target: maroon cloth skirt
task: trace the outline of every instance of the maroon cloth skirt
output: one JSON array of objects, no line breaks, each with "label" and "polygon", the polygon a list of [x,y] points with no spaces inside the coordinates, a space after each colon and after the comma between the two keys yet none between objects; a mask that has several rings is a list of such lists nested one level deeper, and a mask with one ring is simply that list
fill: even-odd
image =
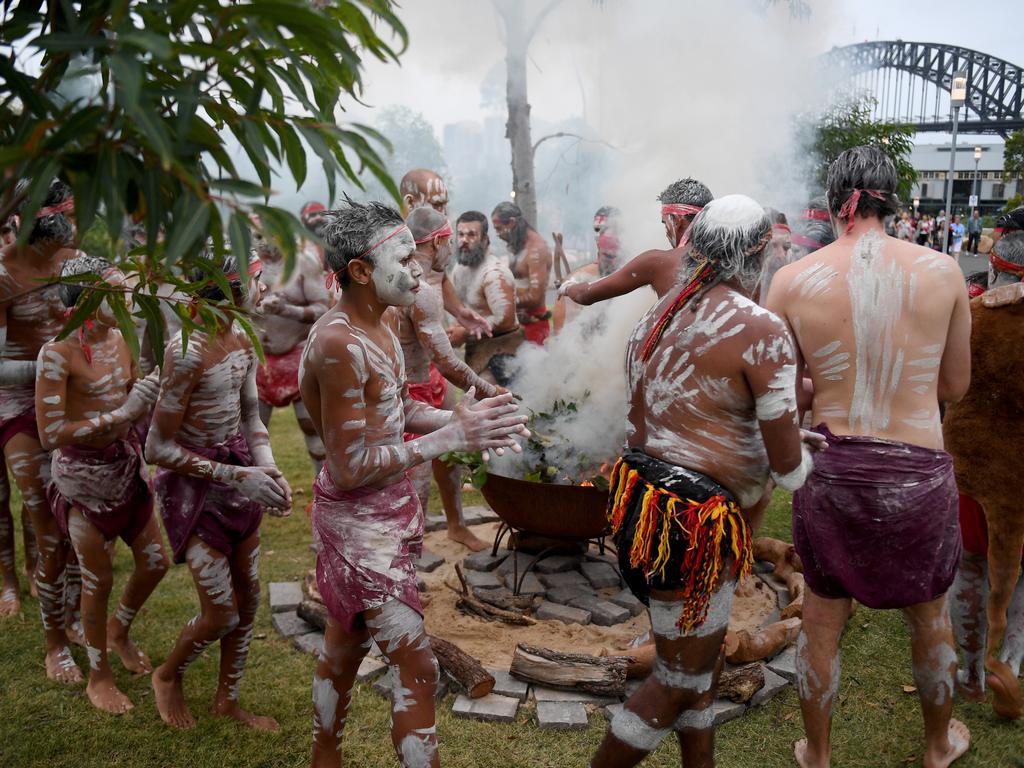
[{"label": "maroon cloth skirt", "polygon": [[51,453],[51,480],[46,487],[46,494],[53,514],[62,532],[68,536],[68,517],[72,506],[79,510],[87,520],[99,530],[108,541],[120,536],[129,546],[148,524],[153,512],[153,497],[138,435],[133,429],[123,438],[104,448],[80,446],[62,446]]},{"label": "maroon cloth skirt", "polygon": [[815,594],[827,598],[853,598],[870,608],[902,608],[933,600],[945,593],[952,584],[961,554],[958,497],[951,456],[944,451],[863,436],[836,436],[823,424],[814,429],[828,439],[828,450],[815,455],[815,470],[793,498],[793,542],[802,561],[806,583]]},{"label": "maroon cloth skirt", "polygon": [[[160,501],[162,517],[175,562],[184,562],[189,540],[194,534],[212,548],[230,558],[236,546],[258,530],[263,514],[263,507],[224,483],[183,474],[164,468],[158,468],[154,481],[154,489]],[[225,442],[211,446],[197,446],[178,441],[183,448],[216,462],[238,466],[253,466],[246,439],[239,433]]]}]

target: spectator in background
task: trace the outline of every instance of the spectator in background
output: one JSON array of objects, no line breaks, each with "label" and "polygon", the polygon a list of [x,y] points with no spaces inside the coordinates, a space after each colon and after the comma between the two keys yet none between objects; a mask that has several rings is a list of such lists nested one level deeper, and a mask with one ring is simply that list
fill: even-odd
[{"label": "spectator in background", "polygon": [[978,248],[983,227],[981,217],[978,209],[974,209],[972,214],[968,221],[967,226],[968,244],[966,250],[973,256],[977,256]]},{"label": "spectator in background", "polygon": [[950,251],[954,258],[958,258],[962,249],[962,245],[965,233],[965,228],[961,220],[960,215],[954,215],[950,227],[950,235],[952,239]]}]

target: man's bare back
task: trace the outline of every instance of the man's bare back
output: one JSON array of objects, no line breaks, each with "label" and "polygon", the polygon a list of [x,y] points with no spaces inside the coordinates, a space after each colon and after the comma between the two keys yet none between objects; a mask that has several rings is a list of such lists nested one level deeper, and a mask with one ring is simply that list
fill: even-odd
[{"label": "man's bare back", "polygon": [[[706,474],[732,492],[744,509],[754,506],[763,496],[770,474],[768,453],[755,408],[755,390],[761,395],[774,420],[791,409],[795,420],[795,368],[792,346],[782,320],[724,284],[713,288],[676,316],[647,363],[639,359],[641,344],[675,296],[665,297],[637,324],[627,349],[627,377],[631,395],[627,443],[656,458]],[[799,446],[789,446],[797,450],[787,463],[799,462]]]},{"label": "man's bare back", "polygon": [[869,436],[937,449],[943,447],[938,403],[947,399],[949,384],[969,375],[969,323],[963,324],[970,311],[961,272],[954,260],[931,249],[886,236],[883,231],[861,220],[859,237],[841,239],[778,271],[772,283],[767,306],[785,319],[793,331],[813,383],[813,424],[827,423],[833,433]]}]

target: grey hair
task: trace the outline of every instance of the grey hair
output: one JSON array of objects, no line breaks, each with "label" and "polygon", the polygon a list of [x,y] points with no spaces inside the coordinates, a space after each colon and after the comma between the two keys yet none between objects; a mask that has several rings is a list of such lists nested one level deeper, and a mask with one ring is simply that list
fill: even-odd
[{"label": "grey hair", "polygon": [[105,272],[113,266],[108,260],[79,252],[78,256],[63,262],[60,275],[61,280],[57,285],[58,294],[65,307],[74,307],[87,285],[79,281],[65,282],[65,278],[75,277],[83,275],[94,274],[103,277]]},{"label": "grey hair", "polygon": [[1004,235],[993,245],[993,251],[999,258],[1016,265],[1024,267],[1024,231],[1016,230]]},{"label": "grey hair", "polygon": [[372,254],[367,253],[386,228],[394,228],[404,223],[400,213],[395,209],[383,203],[374,201],[363,204],[354,201],[346,195],[345,200],[339,208],[323,211],[318,233],[324,243],[326,262],[344,289],[349,283],[347,267],[351,261],[362,258],[372,264]]},{"label": "grey hair", "polygon": [[[201,267],[197,267],[191,274],[191,281],[202,284],[195,292],[200,298],[215,302],[227,299],[220,287],[210,279],[208,275]],[[236,272],[238,268],[237,261],[231,251],[226,251],[221,264],[221,270],[226,275]],[[213,244],[208,240],[199,254],[202,258],[215,263]],[[234,289],[241,289],[241,279],[228,284]]]},{"label": "grey hair", "polygon": [[[794,229],[798,234],[815,241],[822,247],[831,244],[835,239],[835,234],[831,220],[821,220],[803,216],[794,224]],[[807,205],[806,210],[828,213],[828,200],[823,196],[819,196],[812,199]],[[804,244],[799,246],[811,252],[817,249],[808,249]]]},{"label": "grey hair", "polygon": [[866,194],[860,197],[854,216],[859,212],[864,216],[882,219],[898,212],[900,205],[895,193],[898,183],[898,177],[894,163],[880,148],[862,145],[844,151],[830,165],[827,178],[828,203],[830,212],[838,217],[841,210],[856,189],[865,190],[876,190],[883,193],[883,200]]},{"label": "grey hair", "polygon": [[447,217],[430,206],[421,206],[412,210],[407,217],[406,222],[415,240],[425,237],[445,224]]},{"label": "grey hair", "polygon": [[744,195],[734,194],[713,200],[695,217],[688,230],[689,240],[695,259],[708,261],[714,269],[716,283],[736,279],[745,290],[753,291],[760,277],[764,252],[771,239],[771,221],[764,209],[754,200]]},{"label": "grey hair", "polygon": [[714,198],[708,187],[700,181],[687,177],[674,182],[664,189],[657,199],[663,204],[683,204],[701,207],[707,206]]},{"label": "grey hair", "polygon": [[[37,242],[54,241],[62,245],[68,245],[73,242],[75,231],[74,226],[69,218],[62,212],[34,219],[27,241],[29,245]],[[66,201],[72,196],[71,188],[64,182],[56,178],[51,183],[40,209],[56,205]],[[29,184],[28,180],[23,180],[18,185],[18,194],[25,193]],[[23,212],[24,202],[19,210]],[[22,222],[24,226],[24,216]]]}]

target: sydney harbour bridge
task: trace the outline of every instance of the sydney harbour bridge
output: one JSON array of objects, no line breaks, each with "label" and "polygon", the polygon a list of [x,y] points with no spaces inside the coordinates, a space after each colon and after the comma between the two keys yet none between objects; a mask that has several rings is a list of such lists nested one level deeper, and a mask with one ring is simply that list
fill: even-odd
[{"label": "sydney harbour bridge", "polygon": [[1024,129],[1024,69],[1010,62],[978,51],[952,45],[897,40],[867,42],[833,49],[822,56],[823,61],[840,80],[839,86],[857,95],[869,94],[875,99],[873,118],[880,122],[895,122],[914,126],[918,132],[950,132],[952,128],[950,104],[950,85],[955,72],[965,72],[967,79],[967,100],[959,122],[960,132],[998,134],[1005,138],[1011,131]]}]

